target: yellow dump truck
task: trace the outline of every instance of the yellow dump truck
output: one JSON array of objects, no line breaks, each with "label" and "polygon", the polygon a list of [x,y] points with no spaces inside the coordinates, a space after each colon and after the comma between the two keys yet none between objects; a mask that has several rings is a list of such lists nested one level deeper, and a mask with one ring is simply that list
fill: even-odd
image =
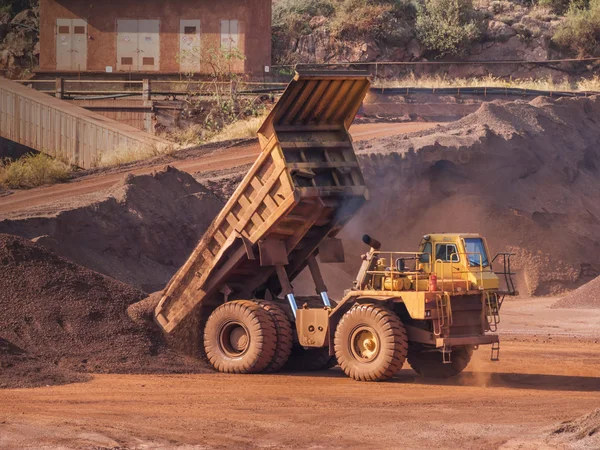
[{"label": "yellow dump truck", "polygon": [[[495,359],[500,349],[494,332],[503,295],[484,238],[469,234],[433,234],[424,237],[418,252],[383,252],[375,239],[363,236],[370,249],[365,255],[357,279],[338,303],[331,301],[318,263],[344,262],[343,246],[336,236],[369,197],[348,130],[371,84],[365,72],[298,72],[258,132],[262,152],[219,215],[213,222],[190,257],[168,284],[156,309],[155,322],[167,333],[174,333],[191,316],[201,329],[202,347],[210,363],[219,371],[230,373],[278,372],[287,362],[298,368],[323,369],[338,363],[349,377],[359,380],[384,380],[395,374],[406,360],[423,376],[446,377],[460,372],[468,363],[475,347],[491,343]],[[296,299],[292,282],[306,267],[312,276],[317,297]],[[501,254],[504,275],[510,283],[508,294],[515,290],[510,279],[510,254]]]}]

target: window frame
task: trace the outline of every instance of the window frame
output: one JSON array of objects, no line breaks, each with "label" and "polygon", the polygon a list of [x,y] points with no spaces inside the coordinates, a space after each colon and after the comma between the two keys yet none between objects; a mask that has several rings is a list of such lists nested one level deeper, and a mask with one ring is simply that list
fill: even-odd
[{"label": "window frame", "polygon": [[[458,250],[458,245],[455,243],[444,242],[440,243],[436,243],[435,250],[436,248],[435,254],[435,258],[436,262],[440,261],[443,263],[460,263],[461,259]],[[446,255],[446,259],[444,259],[438,258],[439,248],[441,245],[446,247],[445,255]],[[450,256],[449,256],[448,252],[448,246],[454,246],[454,252],[450,253]],[[457,260],[452,260],[452,255],[456,255]],[[447,259],[448,257],[451,259]]]},{"label": "window frame", "polygon": [[[423,247],[422,253],[419,257],[419,262],[425,264],[431,264],[432,254],[433,247],[431,241],[427,241]],[[428,254],[428,259],[424,261],[423,257]],[[429,250],[427,250],[428,245],[429,246]]]}]

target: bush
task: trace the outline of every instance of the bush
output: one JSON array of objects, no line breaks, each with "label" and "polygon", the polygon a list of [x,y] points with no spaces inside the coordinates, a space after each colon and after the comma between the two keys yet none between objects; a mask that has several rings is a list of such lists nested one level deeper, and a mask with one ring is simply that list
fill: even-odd
[{"label": "bush", "polygon": [[29,0],[0,0],[0,12],[8,12],[13,14],[17,14],[23,10],[37,6],[38,2],[37,0],[33,1]]},{"label": "bush", "polygon": [[38,154],[29,154],[15,161],[5,160],[0,162],[0,184],[12,189],[21,188],[30,188],[65,181],[69,179],[72,171],[70,166],[48,156],[44,154],[40,153]]},{"label": "bush", "polygon": [[587,8],[589,5],[589,0],[539,0],[538,5],[550,8],[554,13],[561,15],[565,14],[568,10],[573,8],[578,9]]},{"label": "bush", "polygon": [[125,165],[134,162],[141,161],[161,156],[172,156],[177,149],[174,145],[137,145],[139,146],[118,147],[106,153],[102,153],[96,161],[94,165],[97,167],[112,167]]},{"label": "bush", "polygon": [[410,2],[402,0],[342,0],[337,4],[335,14],[329,26],[333,36],[350,39],[366,35],[370,35],[377,40],[398,43],[408,40],[412,36],[412,31],[408,21],[414,19],[414,7]]},{"label": "bush", "polygon": [[560,25],[552,40],[561,47],[568,48],[582,57],[589,56],[595,56],[600,54],[600,0],[592,0],[588,7],[571,7],[568,12],[565,21]]},{"label": "bush", "polygon": [[335,7],[333,1],[329,0],[305,0],[301,1],[295,0],[281,0],[273,3],[272,22],[273,28],[296,37],[304,34],[308,34],[312,31],[310,27],[310,20],[314,17],[318,16],[331,17],[335,12]]},{"label": "bush", "polygon": [[425,0],[423,4],[418,5],[416,27],[417,35],[423,44],[425,48],[439,56],[464,54],[470,44],[479,39],[482,34],[482,22],[478,17],[473,7],[472,0]]},{"label": "bush", "polygon": [[267,116],[267,112],[261,116],[235,122],[222,129],[221,131],[210,139],[210,142],[218,142],[245,139],[256,138],[259,129]]},{"label": "bush", "polygon": [[317,26],[319,22],[311,24],[311,19],[320,16],[329,19],[326,24],[333,36],[352,39],[367,34],[371,35],[376,39],[392,41],[402,41],[411,33],[406,21],[412,19],[414,15],[414,9],[409,0],[281,0],[273,4],[273,27],[276,34],[281,34],[295,38],[312,32],[312,26]]}]

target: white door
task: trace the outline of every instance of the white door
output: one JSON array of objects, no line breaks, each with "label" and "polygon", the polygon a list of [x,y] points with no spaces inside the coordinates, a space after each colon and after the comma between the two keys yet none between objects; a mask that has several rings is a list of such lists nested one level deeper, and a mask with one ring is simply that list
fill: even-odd
[{"label": "white door", "polygon": [[160,33],[160,20],[140,20],[138,31],[139,66],[141,71],[158,71],[160,66],[160,43],[159,39]]},{"label": "white door", "polygon": [[138,30],[138,20],[117,20],[117,62],[116,66],[118,71],[139,71]]},{"label": "white door", "polygon": [[72,70],[71,56],[72,52],[72,40],[71,19],[57,19],[57,41],[56,45],[57,53],[57,61],[56,70]]},{"label": "white door", "polygon": [[87,58],[88,36],[88,29],[86,21],[79,19],[73,19],[72,24],[72,28],[73,32],[72,37],[72,66],[73,70],[82,71],[87,70]]},{"label": "white door", "polygon": [[83,71],[87,70],[87,45],[88,37],[87,22],[80,19],[57,19],[56,36],[56,53],[57,61],[56,70],[79,71]]},{"label": "white door", "polygon": [[129,72],[139,70],[138,59],[139,59],[137,43],[138,39],[138,20],[117,20],[117,70],[123,70]]},{"label": "white door", "polygon": [[117,70],[122,71],[158,71],[160,67],[160,20],[118,20],[117,25]]},{"label": "white door", "polygon": [[194,73],[200,71],[201,41],[200,20],[180,20],[180,51],[179,55],[180,71],[184,73]]}]

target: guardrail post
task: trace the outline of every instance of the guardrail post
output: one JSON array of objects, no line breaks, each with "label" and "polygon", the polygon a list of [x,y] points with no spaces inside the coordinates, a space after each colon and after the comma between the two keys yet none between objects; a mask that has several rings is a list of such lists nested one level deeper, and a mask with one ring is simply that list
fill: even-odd
[{"label": "guardrail post", "polygon": [[60,77],[56,79],[55,97],[59,99],[63,99],[64,97],[64,79]]},{"label": "guardrail post", "polygon": [[143,82],[143,100],[146,102],[151,100],[151,84],[149,79],[144,79]]}]

